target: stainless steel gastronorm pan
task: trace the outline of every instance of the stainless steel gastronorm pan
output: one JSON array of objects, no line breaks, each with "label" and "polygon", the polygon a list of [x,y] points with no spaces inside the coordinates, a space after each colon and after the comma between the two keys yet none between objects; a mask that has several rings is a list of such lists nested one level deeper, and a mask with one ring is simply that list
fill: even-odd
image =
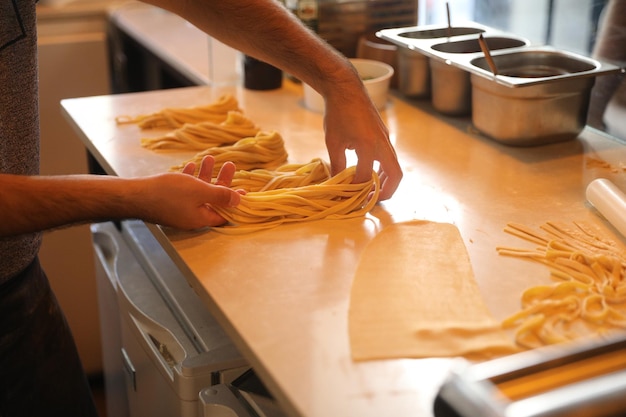
[{"label": "stainless steel gastronorm pan", "polygon": [[453,26],[451,27],[417,27],[412,29],[408,29],[398,32],[398,36],[402,38],[428,40],[467,35],[477,34],[485,32],[485,28],[477,27]]},{"label": "stainless steel gastronorm pan", "polygon": [[427,25],[384,29],[377,32],[377,36],[402,47],[417,51],[427,56],[432,56],[430,47],[435,44],[467,38],[477,38],[479,34],[486,34],[486,32],[491,31],[489,27],[472,22],[467,22],[459,26],[448,27],[439,25]]},{"label": "stainless steel gastronorm pan", "polygon": [[[524,40],[513,35],[483,26],[470,24],[462,26],[480,28],[486,40],[497,68],[498,75],[493,74],[480,48],[477,33],[469,34],[465,33],[448,37],[445,28],[419,27],[386,29],[378,32],[378,36],[397,44],[422,53],[430,62],[431,94],[434,108],[442,107],[441,102],[445,103],[444,113],[461,115],[470,112],[474,126],[486,136],[508,145],[523,146],[541,145],[575,138],[585,126],[591,91],[596,77],[623,71],[617,66],[549,46],[533,46],[529,42],[519,45]],[[438,85],[442,86],[443,93],[437,93]],[[471,80],[468,94],[468,89],[467,78]]]},{"label": "stainless steel gastronorm pan", "polygon": [[399,68],[400,92],[408,97],[421,98],[430,97],[435,110],[441,113],[454,116],[465,116],[471,114],[471,86],[469,72],[455,65],[457,55],[462,54],[465,61],[474,57],[483,56],[477,39],[480,34],[484,36],[489,47],[495,50],[511,48],[528,45],[528,41],[517,36],[468,21],[460,26],[419,26],[395,29],[385,29],[378,32],[378,36],[398,45],[400,61]]},{"label": "stainless steel gastronorm pan", "polygon": [[551,47],[529,47],[522,50],[494,52],[492,56],[498,70],[498,75],[494,77],[484,57],[471,59],[467,68],[471,72],[472,94],[472,122],[479,131],[496,140],[510,145],[527,146],[544,144],[574,139],[585,127],[591,92],[596,76],[618,71],[618,67],[607,64],[579,55],[557,50]]},{"label": "stainless steel gastronorm pan", "polygon": [[472,91],[472,123],[480,132],[497,141],[513,146],[531,146],[551,143],[574,139],[585,127],[590,96],[595,79],[591,77],[581,78],[573,78],[521,87],[510,87],[472,73],[471,77]]},{"label": "stainless steel gastronorm pan", "polygon": [[514,51],[495,51],[491,53],[494,62],[498,70],[498,75],[494,77],[484,56],[472,58],[469,62],[459,62],[460,66],[477,75],[491,79],[501,84],[513,87],[527,86],[545,83],[552,83],[564,79],[593,77],[621,71],[619,67],[577,54],[561,50],[548,46],[536,46]]},{"label": "stainless steel gastronorm pan", "polygon": [[[466,38],[459,40],[450,39],[430,45],[430,51],[433,55],[429,60],[431,76],[431,90],[433,107],[441,113],[456,116],[465,116],[470,114],[472,109],[470,72],[451,63],[458,59],[458,54],[465,55],[467,59],[482,56],[481,48],[477,37]],[[488,35],[483,38],[491,50],[500,50],[516,48],[530,44],[527,40],[511,35]]]},{"label": "stainless steel gastronorm pan", "polygon": [[[450,40],[443,42],[434,44],[430,47],[433,51],[433,54],[440,55],[443,59],[443,54],[471,54],[482,53],[479,42],[477,37],[474,38],[461,40]],[[514,48],[528,45],[529,42],[521,38],[512,35],[502,36],[504,35],[494,36],[487,35],[484,38],[488,46],[491,51]]]},{"label": "stainless steel gastronorm pan", "polygon": [[471,35],[476,36],[480,33],[484,33],[488,28],[472,23],[461,26],[453,26],[448,30],[447,26],[430,25],[388,29],[377,32],[377,36],[398,46],[398,84],[399,90],[404,96],[415,98],[431,98],[431,73],[429,64],[430,56],[424,52],[433,44],[444,42],[448,39],[456,39]]}]

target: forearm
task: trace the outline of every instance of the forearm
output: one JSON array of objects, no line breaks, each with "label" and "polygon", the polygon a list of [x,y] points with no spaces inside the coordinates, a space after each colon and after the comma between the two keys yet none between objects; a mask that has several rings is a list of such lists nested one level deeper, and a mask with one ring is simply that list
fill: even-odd
[{"label": "forearm", "polygon": [[140,208],[132,202],[137,200],[131,196],[141,192],[134,181],[108,176],[53,176],[49,177],[0,175],[0,236],[14,235],[51,229],[67,225],[112,219],[141,217]]},{"label": "forearm", "polygon": [[325,109],[324,127],[332,172],[337,173],[346,167],[346,149],[354,149],[358,157],[357,170],[354,181],[361,182],[369,180],[375,160],[380,162],[379,173],[384,174],[383,187],[379,195],[381,200],[391,197],[402,177],[402,172],[385,125],[369,97],[361,79],[349,60],[308,29],[276,0],[144,0],[180,15],[211,36],[247,54],[267,62],[295,76],[315,89],[325,98]]},{"label": "forearm", "polygon": [[146,0],[180,15],[210,35],[243,52],[270,63],[297,77],[310,85],[325,96],[333,93],[344,84],[348,84],[345,89],[353,89],[360,81],[345,58],[316,35],[304,27],[295,16],[275,0]]}]

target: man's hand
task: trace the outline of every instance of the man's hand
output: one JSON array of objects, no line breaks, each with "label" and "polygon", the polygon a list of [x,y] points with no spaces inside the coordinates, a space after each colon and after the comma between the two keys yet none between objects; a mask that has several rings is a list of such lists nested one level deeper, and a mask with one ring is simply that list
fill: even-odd
[{"label": "man's hand", "polygon": [[145,207],[150,211],[146,213],[145,219],[162,225],[182,229],[196,229],[224,224],[226,220],[214,211],[212,206],[235,206],[240,203],[241,194],[229,188],[236,169],[235,165],[231,162],[224,163],[213,183],[212,174],[215,162],[213,156],[207,156],[203,160],[199,169],[198,177],[193,177],[196,167],[194,163],[190,163],[185,166],[182,174],[176,173],[163,174],[145,179],[150,183],[149,189],[154,193],[147,201],[153,201],[154,207]]},{"label": "man's hand", "polygon": [[355,150],[358,160],[354,182],[365,182],[371,179],[374,161],[378,161],[380,165],[378,171],[381,183],[381,191],[379,195],[379,201],[389,199],[398,187],[403,175],[394,149],[390,141],[388,131],[375,107],[367,94],[335,94],[327,98],[324,125],[326,133],[326,143],[329,154],[333,175],[346,168],[346,149]]}]

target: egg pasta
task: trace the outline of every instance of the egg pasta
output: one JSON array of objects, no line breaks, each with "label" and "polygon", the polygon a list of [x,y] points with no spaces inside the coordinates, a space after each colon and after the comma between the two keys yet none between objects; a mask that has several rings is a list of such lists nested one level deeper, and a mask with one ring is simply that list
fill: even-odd
[{"label": "egg pasta", "polygon": [[230,234],[237,234],[275,227],[282,224],[323,219],[344,219],[362,216],[372,209],[376,203],[380,189],[380,184],[378,176],[374,171],[370,181],[363,183],[352,183],[357,168],[352,166],[320,183],[297,187],[276,189],[263,191],[255,191],[242,195],[240,204],[235,207],[212,207],[228,221],[229,225],[213,228],[218,232]]},{"label": "egg pasta", "polygon": [[215,164],[213,172],[214,177],[225,162],[231,161],[236,165],[237,169],[243,170],[262,169],[274,169],[283,164],[287,159],[287,152],[284,146],[284,142],[280,134],[274,132],[260,132],[255,136],[241,139],[234,144],[229,146],[224,146],[212,147],[196,154],[195,156],[181,164],[171,167],[170,171],[181,171],[187,163],[192,162],[196,163],[196,175],[203,158],[208,155],[212,155],[215,159]]},{"label": "egg pasta", "polygon": [[248,192],[253,191],[265,191],[283,188],[292,188],[305,186],[320,183],[330,178],[330,168],[326,162],[317,158],[306,164],[286,164],[281,166],[275,170],[259,169],[249,170],[251,171],[240,170],[235,173],[231,184],[231,188],[244,190]]},{"label": "egg pasta", "polygon": [[228,112],[233,111],[240,111],[238,103],[235,97],[229,94],[225,94],[218,98],[215,102],[202,106],[179,108],[165,108],[158,112],[150,114],[144,114],[136,116],[119,116],[115,119],[117,124],[137,124],[141,129],[164,128],[179,128],[188,122],[193,124],[208,121],[216,123],[220,123],[227,119]]},{"label": "egg pasta", "polygon": [[534,250],[501,247],[497,248],[499,254],[524,258],[547,265],[556,283],[528,288],[521,296],[521,310],[504,320],[502,325],[506,328],[514,328],[516,341],[519,345],[529,348],[572,340],[591,334],[600,335],[610,332],[626,330],[626,252],[613,241],[601,235],[599,231],[584,223],[575,223],[574,227],[552,222],[542,226],[543,234],[536,232],[525,226],[511,223],[505,228],[506,232],[538,245]]},{"label": "egg pasta", "polygon": [[213,147],[232,144],[243,138],[255,136],[260,130],[253,122],[238,111],[229,111],[226,118],[223,122],[217,123],[210,121],[201,122],[196,124],[188,123],[177,129],[164,135],[158,137],[141,139],[141,145],[146,148],[153,150],[167,150],[171,149],[200,151]]}]

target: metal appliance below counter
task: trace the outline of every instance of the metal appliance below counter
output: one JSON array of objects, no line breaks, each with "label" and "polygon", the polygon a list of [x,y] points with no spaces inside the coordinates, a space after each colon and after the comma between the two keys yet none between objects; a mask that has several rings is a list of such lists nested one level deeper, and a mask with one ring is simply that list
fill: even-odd
[{"label": "metal appliance below counter", "polygon": [[179,270],[143,222],[137,221],[124,221],[120,223],[99,223],[91,226],[95,254],[96,274],[103,346],[103,361],[107,414],[118,417],[164,416],[197,417],[225,415],[236,417],[255,417],[282,416],[281,412],[244,359],[186,281]]},{"label": "metal appliance below counter", "polygon": [[473,365],[461,360],[441,388],[435,402],[434,409],[436,417],[616,417],[626,415],[626,334],[621,333],[604,339],[550,346]]}]

